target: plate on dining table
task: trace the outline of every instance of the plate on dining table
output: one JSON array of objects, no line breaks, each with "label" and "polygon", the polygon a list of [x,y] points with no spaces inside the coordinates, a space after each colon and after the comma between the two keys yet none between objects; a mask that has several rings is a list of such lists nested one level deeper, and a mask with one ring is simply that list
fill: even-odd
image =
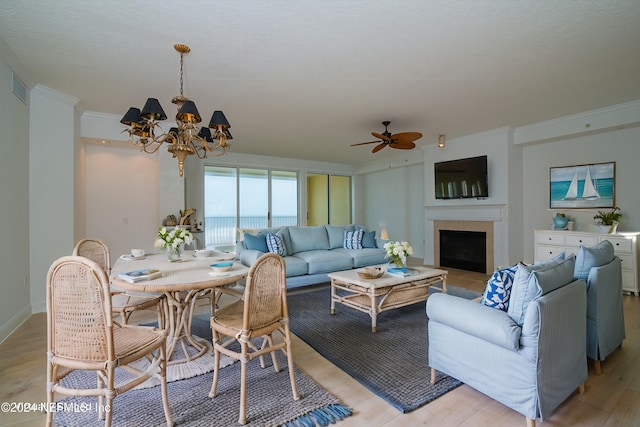
[{"label": "plate on dining table", "polygon": [[130,254],[125,254],[121,256],[120,259],[127,261],[134,261],[146,259],[146,257],[145,255],[136,257]]}]

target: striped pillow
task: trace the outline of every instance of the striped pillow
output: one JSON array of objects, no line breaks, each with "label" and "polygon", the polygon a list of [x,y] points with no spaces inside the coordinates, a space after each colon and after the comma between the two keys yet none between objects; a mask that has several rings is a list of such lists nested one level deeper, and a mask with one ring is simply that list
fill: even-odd
[{"label": "striped pillow", "polygon": [[364,231],[361,229],[353,231],[344,231],[344,248],[349,249],[363,249],[362,242]]},{"label": "striped pillow", "polygon": [[286,256],[286,247],[282,238],[282,237],[272,233],[268,233],[266,237],[266,242],[269,252],[277,254],[281,256]]}]

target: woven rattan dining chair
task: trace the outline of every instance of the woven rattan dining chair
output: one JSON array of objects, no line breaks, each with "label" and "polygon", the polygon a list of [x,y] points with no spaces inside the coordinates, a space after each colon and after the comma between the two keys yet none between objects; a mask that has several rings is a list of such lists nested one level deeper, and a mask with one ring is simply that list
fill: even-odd
[{"label": "woven rattan dining chair", "polygon": [[[128,324],[130,316],[136,311],[155,309],[157,312],[159,326],[164,328],[164,321],[165,315],[162,302],[164,296],[160,295],[156,296],[148,296],[132,295],[128,293],[120,291],[114,291],[112,288],[112,309],[114,315],[119,315],[122,323]],[[111,273],[110,252],[105,243],[100,240],[94,239],[82,239],[75,246],[73,252],[73,256],[81,256],[92,260],[98,264],[105,272],[108,278]]]},{"label": "woven rattan dining chair", "polygon": [[[256,357],[260,357],[261,367],[265,367],[263,356],[270,352],[276,373],[280,371],[275,352],[281,350],[286,353],[293,399],[298,401],[299,397],[294,372],[286,293],[285,266],[283,258],[273,252],[262,256],[253,264],[248,273],[243,299],[216,311],[211,318],[214,352],[214,374],[210,397],[216,397],[221,353],[241,361],[240,396],[239,424],[246,424],[247,363]],[[241,351],[234,351],[227,346],[238,341]],[[274,342],[273,335],[277,330],[281,335],[281,340]],[[255,338],[261,343],[251,342]],[[223,341],[224,336],[232,338]]]},{"label": "woven rattan dining chair", "polygon": [[[47,301],[47,407],[54,407],[55,393],[74,396],[99,396],[98,413],[100,419],[105,418],[105,426],[111,426],[114,398],[153,377],[157,377],[160,381],[164,412],[168,427],[173,425],[167,397],[166,368],[166,330],[141,326],[121,325],[112,321],[111,298],[108,279],[103,269],[90,259],[76,256],[66,256],[54,261],[48,272],[46,293]],[[61,384],[61,379],[76,370],[96,370],[98,380],[96,388],[74,389]],[[149,367],[143,372],[128,365],[146,356],[150,361]],[[131,375],[115,384],[116,367],[124,369]],[[53,411],[48,411],[46,425],[51,427],[53,420]]]}]

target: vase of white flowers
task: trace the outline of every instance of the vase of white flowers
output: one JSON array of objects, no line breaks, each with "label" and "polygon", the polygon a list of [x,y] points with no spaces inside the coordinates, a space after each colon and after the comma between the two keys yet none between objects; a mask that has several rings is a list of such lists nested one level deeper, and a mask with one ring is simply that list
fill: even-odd
[{"label": "vase of white flowers", "polygon": [[192,234],[186,229],[177,227],[169,230],[165,227],[161,227],[158,232],[158,238],[157,238],[154,246],[157,247],[164,248],[170,262],[176,262],[181,260],[184,244],[190,244],[193,240]]},{"label": "vase of white flowers", "polygon": [[406,267],[406,258],[413,254],[413,250],[409,243],[405,241],[401,242],[393,242],[390,241],[384,244],[384,246],[386,253],[385,257],[389,259],[389,263],[395,267],[399,268]]}]

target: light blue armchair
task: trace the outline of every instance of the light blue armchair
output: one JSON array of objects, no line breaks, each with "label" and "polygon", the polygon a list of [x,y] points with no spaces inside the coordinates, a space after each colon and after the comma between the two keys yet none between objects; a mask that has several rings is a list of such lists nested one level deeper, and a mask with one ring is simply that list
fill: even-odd
[{"label": "light blue armchair", "polygon": [[601,374],[601,362],[619,346],[625,338],[625,331],[622,292],[622,279],[621,260],[616,256],[612,261],[605,265],[598,267],[592,267],[589,272],[587,280],[587,356],[594,361],[594,370],[597,375]]},{"label": "light blue armchair", "polygon": [[[438,370],[453,377],[524,415],[528,426],[535,426],[535,420],[545,418],[578,388],[583,392],[588,374],[586,356],[586,296],[584,280],[573,280],[573,259],[570,259],[561,272],[557,272],[557,263],[547,272],[535,272],[531,266],[518,268],[511,297],[514,308],[510,307],[508,312],[486,306],[476,302],[444,294],[433,294],[427,302],[429,353],[432,383],[436,382]],[[529,297],[523,297],[521,290],[515,295],[517,282],[528,288]],[[519,308],[521,313],[513,315]]]}]

